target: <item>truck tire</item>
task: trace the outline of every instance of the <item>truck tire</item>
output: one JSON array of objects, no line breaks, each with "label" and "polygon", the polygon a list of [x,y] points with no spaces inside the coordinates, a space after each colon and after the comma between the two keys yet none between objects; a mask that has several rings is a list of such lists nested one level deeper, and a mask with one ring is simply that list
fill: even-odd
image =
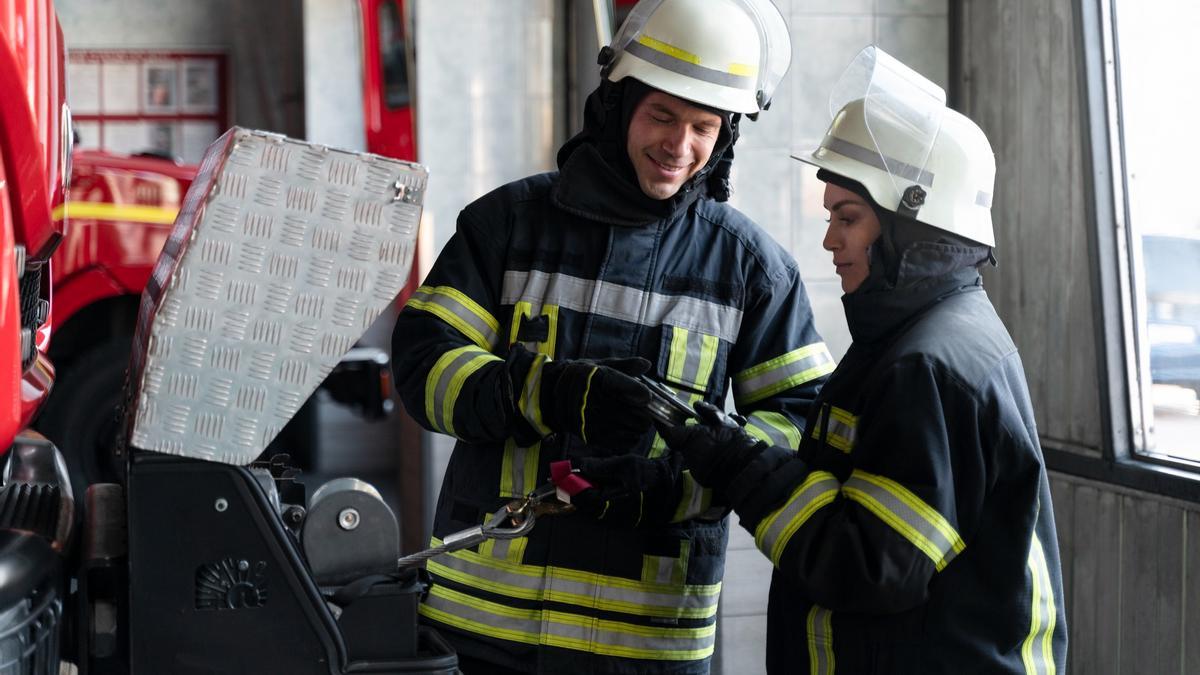
[{"label": "truck tire", "polygon": [[131,350],[131,336],[119,336],[88,349],[57,373],[51,394],[33,426],[53,442],[62,453],[68,468],[77,506],[85,493],[88,485],[98,482],[117,482],[118,472],[113,456],[119,423],[117,417],[122,398],[123,388]]}]

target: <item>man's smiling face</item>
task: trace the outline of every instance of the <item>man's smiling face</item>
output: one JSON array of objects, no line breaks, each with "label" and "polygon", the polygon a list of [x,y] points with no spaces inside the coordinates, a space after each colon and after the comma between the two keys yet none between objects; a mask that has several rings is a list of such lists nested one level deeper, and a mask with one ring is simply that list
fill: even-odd
[{"label": "man's smiling face", "polygon": [[672,198],[685,182],[707,164],[720,133],[723,120],[717,114],[660,91],[653,91],[646,95],[634,110],[627,133],[627,151],[636,173],[641,190],[651,198],[660,200]]}]

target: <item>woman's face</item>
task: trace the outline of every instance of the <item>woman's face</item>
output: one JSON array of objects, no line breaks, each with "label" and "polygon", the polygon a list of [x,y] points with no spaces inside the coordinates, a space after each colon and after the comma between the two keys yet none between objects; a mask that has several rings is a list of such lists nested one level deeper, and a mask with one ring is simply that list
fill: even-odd
[{"label": "woman's face", "polygon": [[833,254],[833,260],[844,293],[852,293],[867,279],[869,270],[868,247],[880,236],[880,223],[874,211],[863,198],[851,191],[833,184],[826,184],[824,195],[824,207],[830,214],[829,225],[822,243],[824,248]]}]

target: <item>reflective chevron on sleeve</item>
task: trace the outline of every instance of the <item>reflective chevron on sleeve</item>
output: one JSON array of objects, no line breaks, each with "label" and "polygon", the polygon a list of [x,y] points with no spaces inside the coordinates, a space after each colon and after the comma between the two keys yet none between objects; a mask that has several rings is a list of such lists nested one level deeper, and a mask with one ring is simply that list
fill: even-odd
[{"label": "reflective chevron on sleeve", "polygon": [[832,502],[838,494],[839,484],[833,474],[823,471],[812,471],[803,483],[794,490],[786,502],[778,509],[768,515],[760,522],[755,531],[756,546],[777,566],[790,539],[809,518],[822,507]]},{"label": "reflective chevron on sleeve", "polygon": [[856,470],[842,488],[844,494],[850,499],[860,504],[883,521],[928,556],[934,563],[937,570],[941,572],[965,547],[963,540],[947,520],[942,515],[900,484],[888,478]]},{"label": "reflective chevron on sleeve", "polygon": [[802,347],[742,371],[733,377],[733,384],[735,401],[739,407],[759,401],[786,390],[826,375],[834,370],[835,363],[826,345],[822,342]]},{"label": "reflective chevron on sleeve", "polygon": [[432,314],[454,327],[480,348],[491,352],[499,342],[499,322],[481,306],[461,291],[448,286],[421,286],[407,301],[406,306]]},{"label": "reflective chevron on sleeve", "polygon": [[456,403],[463,386],[468,377],[490,362],[502,362],[503,360],[474,345],[467,345],[446,352],[436,361],[427,378],[425,396],[425,412],[427,420],[436,430],[455,437],[453,421]]}]

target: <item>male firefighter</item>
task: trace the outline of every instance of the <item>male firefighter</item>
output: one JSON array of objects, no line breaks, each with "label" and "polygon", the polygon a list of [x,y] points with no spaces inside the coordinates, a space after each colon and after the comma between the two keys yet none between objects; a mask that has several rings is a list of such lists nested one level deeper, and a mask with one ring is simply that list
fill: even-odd
[{"label": "male firefighter", "polygon": [[727,533],[723,509],[682,470],[650,425],[649,391],[636,377],[646,373],[694,401],[724,402],[732,378],[735,401],[757,433],[783,446],[799,443],[807,410],[834,363],[816,331],[796,263],[753,222],[726,204],[729,170],[741,116],[759,114],[787,69],[791,51],[782,17],[769,0],[642,0],[603,53],[602,83],[587,101],[584,128],[557,153],[559,170],[508,184],[468,205],[426,281],[400,314],[393,340],[397,388],[409,412],[427,428],[457,437],[437,505],[433,540],[481,523],[505,503],[547,481],[549,463],[569,459],[599,486],[578,496],[576,514],[540,520],[528,538],[492,542],[429,562],[435,584],[420,611],[453,642],[465,672],[526,672],[703,673],[709,670]]},{"label": "male firefighter", "polygon": [[683,454],[696,480],[723,495],[775,566],[768,609],[767,665],[769,673],[1062,673],[1065,667],[1067,635],[1057,541],[1049,488],[1024,373],[1017,350],[983,290],[978,267],[994,260],[991,203],[996,163],[987,137],[970,119],[945,107],[942,90],[880,51],[868,47],[847,72],[830,109],[839,111],[818,149],[800,159],[819,167],[830,221],[824,241],[842,281],[844,307],[854,342],[820,393],[799,451],[769,446],[734,424],[722,425],[718,409],[698,403],[707,424],[663,429],[671,448]]}]

